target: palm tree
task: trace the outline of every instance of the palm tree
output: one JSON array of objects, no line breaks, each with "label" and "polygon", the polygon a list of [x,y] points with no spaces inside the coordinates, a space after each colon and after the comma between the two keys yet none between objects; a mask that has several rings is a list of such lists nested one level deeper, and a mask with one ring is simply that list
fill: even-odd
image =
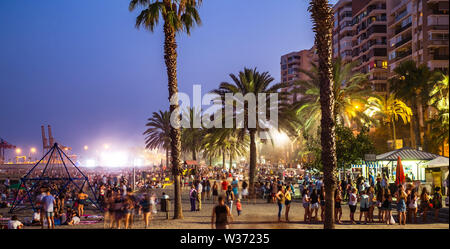
[{"label": "palm tree", "polygon": [[[356,122],[360,126],[366,122],[372,121],[370,117],[364,114],[362,107],[367,103],[368,96],[373,96],[372,91],[369,86],[366,74],[352,72],[355,63],[350,63],[344,64],[339,58],[332,62],[333,70],[333,80],[334,112],[335,122],[339,123],[343,125],[350,126],[352,121]],[[321,114],[320,95],[321,76],[317,65],[313,64],[310,71],[301,70],[299,71],[309,77],[307,80],[299,80],[294,83],[297,87],[295,91],[301,94],[303,98],[295,104],[298,108],[299,119],[303,121],[303,125],[306,131],[315,134],[314,130],[318,127]]]},{"label": "palm tree", "polygon": [[194,127],[194,119],[201,120],[201,112],[192,108],[188,109],[190,110],[185,111],[185,115],[182,116],[185,122],[189,123],[189,128],[182,129],[181,141],[183,146],[182,147],[183,151],[187,151],[192,153],[192,160],[197,160],[197,154],[200,148],[201,142],[202,137],[204,132],[200,123],[200,127]]},{"label": "palm tree", "polygon": [[[266,93],[266,113],[269,113],[269,108],[278,108],[282,110],[286,99],[286,94],[276,92],[281,88],[286,86],[286,84],[277,83],[270,87],[269,86],[274,80],[268,72],[261,73],[254,69],[244,68],[238,75],[230,74],[230,78],[232,79],[232,83],[226,82],[221,83],[218,89],[211,91],[214,93],[219,94],[223,100],[226,93],[236,94],[240,93],[244,96],[247,94],[254,94],[256,98],[255,114],[260,114],[263,110],[258,110],[258,93]],[[256,159],[257,159],[256,138],[257,132],[263,130],[258,121],[259,115],[257,115],[255,127],[249,127],[248,113],[252,111],[246,103],[241,103],[244,109],[240,110],[236,110],[234,114],[240,113],[244,113],[244,120],[243,129],[239,129],[242,138],[244,133],[248,131],[250,138],[249,178],[249,189],[250,195],[254,196],[255,192]],[[278,106],[274,107],[269,104],[270,100],[270,93],[278,93]],[[237,98],[233,98],[237,102],[242,101]],[[278,122],[282,123],[279,115]]]},{"label": "palm tree", "polygon": [[315,44],[318,56],[318,68],[320,87],[321,119],[321,135],[322,159],[324,175],[324,185],[326,193],[325,202],[325,212],[324,229],[334,229],[334,195],[336,184],[335,172],[337,163],[336,154],[335,127],[335,116],[334,112],[335,104],[333,87],[332,43],[333,11],[328,0],[311,0],[308,9],[311,13],[313,24],[313,29],[315,33]]},{"label": "palm tree", "polygon": [[[142,26],[152,32],[159,22],[161,15],[164,22],[163,26],[164,36],[164,56],[168,78],[169,100],[173,99],[176,104],[170,105],[170,112],[172,113],[179,107],[177,95],[178,91],[177,76],[177,50],[176,36],[177,32],[186,32],[189,36],[191,28],[197,24],[201,25],[201,20],[197,9],[202,1],[200,0],[131,0],[128,10],[133,11],[138,5],[144,8],[136,19],[136,28]],[[179,124],[180,120],[175,118],[170,129],[171,145],[172,172],[175,184],[174,191],[175,202],[174,209],[174,219],[179,219],[183,218],[181,198],[181,165],[180,161],[181,153],[181,131],[177,128]]]},{"label": "palm tree", "polygon": [[150,150],[162,148],[166,151],[166,164],[168,168],[169,166],[170,137],[170,113],[167,111],[159,111],[159,113],[153,111],[152,117],[148,119],[149,122],[145,125],[149,128],[142,134],[146,136],[145,145],[146,149],[150,149]]},{"label": "palm tree", "polygon": [[449,75],[443,75],[441,79],[436,82],[431,90],[430,94],[430,98],[429,105],[433,106],[437,110],[437,114],[430,122],[432,126],[431,134],[431,138],[435,145],[442,145],[442,154],[444,151],[444,144],[449,141]]},{"label": "palm tree", "polygon": [[407,106],[404,102],[400,100],[395,98],[395,95],[391,94],[387,98],[383,96],[371,97],[368,100],[368,107],[365,111],[368,115],[376,118],[386,124],[392,125],[393,131],[392,135],[394,150],[397,149],[396,144],[396,131],[395,122],[397,122],[399,118],[406,124],[410,121],[412,114],[411,108]]},{"label": "palm tree", "polygon": [[412,107],[414,116],[414,122],[413,122],[415,137],[415,144],[416,148],[422,147],[422,133],[424,126],[424,117],[423,106],[429,101],[426,101],[429,97],[430,84],[436,74],[428,69],[427,65],[421,65],[417,66],[415,62],[411,60],[403,62],[394,69],[396,75],[389,80],[391,91],[398,97],[405,101],[409,101],[409,105]]}]

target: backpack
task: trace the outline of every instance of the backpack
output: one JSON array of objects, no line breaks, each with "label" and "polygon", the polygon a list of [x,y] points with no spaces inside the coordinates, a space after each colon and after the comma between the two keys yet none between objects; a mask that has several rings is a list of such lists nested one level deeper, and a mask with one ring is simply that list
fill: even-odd
[{"label": "backpack", "polygon": [[191,194],[191,196],[193,199],[197,199],[198,198],[198,194],[197,190],[194,189]]}]

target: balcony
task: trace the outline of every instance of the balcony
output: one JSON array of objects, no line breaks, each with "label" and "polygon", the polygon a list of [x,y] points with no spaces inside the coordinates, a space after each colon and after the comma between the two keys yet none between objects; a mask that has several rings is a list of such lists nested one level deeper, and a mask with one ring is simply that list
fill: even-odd
[{"label": "balcony", "polygon": [[429,26],[429,31],[448,31],[449,29],[449,25],[431,25],[433,26]]},{"label": "balcony", "polygon": [[411,49],[403,52],[399,52],[397,53],[395,58],[392,59],[392,62],[395,62],[400,60],[411,55],[412,54],[412,50]]},{"label": "balcony", "polygon": [[448,46],[449,44],[449,40],[447,39],[436,39],[432,40],[429,40],[429,45],[432,46]]},{"label": "balcony", "polygon": [[448,55],[442,54],[436,54],[432,56],[433,60],[443,60],[447,61],[449,59],[449,55],[447,54]]},{"label": "balcony", "polygon": [[395,48],[397,48],[408,42],[412,40],[412,36],[410,36],[408,37],[403,39],[395,44]]},{"label": "balcony", "polygon": [[394,22],[397,22],[407,15],[409,14],[407,10],[405,10],[402,12],[394,18]]},{"label": "balcony", "polygon": [[396,35],[404,31],[413,25],[411,24],[413,23],[409,23],[405,26],[395,30],[395,35]]}]

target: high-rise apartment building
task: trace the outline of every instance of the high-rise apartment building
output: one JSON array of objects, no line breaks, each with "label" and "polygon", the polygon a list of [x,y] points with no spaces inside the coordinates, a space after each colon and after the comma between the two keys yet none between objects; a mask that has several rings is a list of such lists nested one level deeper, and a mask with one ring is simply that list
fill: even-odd
[{"label": "high-rise apartment building", "polygon": [[380,94],[387,94],[388,61],[387,46],[387,28],[386,5],[385,0],[359,0],[352,2],[352,11],[353,15],[352,22],[353,26],[352,49],[352,60],[355,64],[354,71],[367,74],[372,85],[374,91]]},{"label": "high-rise apartment building", "polygon": [[[299,71],[302,69],[308,71],[311,69],[312,65],[317,59],[317,55],[315,52],[315,47],[310,48],[312,49],[303,50],[296,52],[292,52],[288,54],[281,56],[281,63],[280,61],[281,69],[281,82],[284,83],[292,82],[298,80],[306,80],[307,76]],[[290,101],[298,100],[301,96],[297,94],[292,94]],[[293,87],[289,88],[284,88],[280,90],[283,92],[289,92],[293,90]]]},{"label": "high-rise apartment building", "polygon": [[419,64],[426,64],[432,70],[437,69],[448,73],[449,65],[449,0],[387,0],[388,16],[388,30],[389,44],[388,48],[389,58],[389,67],[391,71],[402,62],[406,60],[412,60]]},{"label": "high-rise apartment building", "polygon": [[333,58],[341,57],[344,62],[350,62],[352,59],[352,39],[353,35],[352,24],[352,0],[341,0],[333,6],[334,17],[333,36]]}]

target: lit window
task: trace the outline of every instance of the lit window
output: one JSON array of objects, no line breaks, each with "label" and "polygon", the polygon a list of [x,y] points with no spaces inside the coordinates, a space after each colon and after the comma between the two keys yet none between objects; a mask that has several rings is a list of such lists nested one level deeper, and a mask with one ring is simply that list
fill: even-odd
[{"label": "lit window", "polygon": [[382,68],[388,69],[387,68],[388,64],[387,61],[382,61]]}]

